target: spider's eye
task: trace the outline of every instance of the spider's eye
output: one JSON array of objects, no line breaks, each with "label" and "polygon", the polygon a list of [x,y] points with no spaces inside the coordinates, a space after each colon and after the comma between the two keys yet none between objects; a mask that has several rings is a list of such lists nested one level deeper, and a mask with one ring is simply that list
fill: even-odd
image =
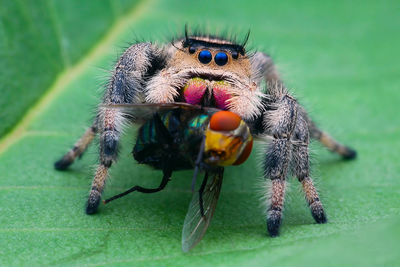
[{"label": "spider's eye", "polygon": [[232,57],[233,59],[237,59],[238,57],[238,52],[237,51],[233,51],[232,53]]},{"label": "spider's eye", "polygon": [[228,60],[228,58],[227,54],[223,52],[220,52],[216,54],[214,59],[217,65],[222,66],[226,64]]},{"label": "spider's eye", "polygon": [[189,47],[189,52],[190,54],[194,54],[196,51],[197,50],[193,47]]},{"label": "spider's eye", "polygon": [[210,51],[206,50],[204,50],[199,53],[198,58],[201,63],[205,64],[209,63],[212,59],[212,55]]}]

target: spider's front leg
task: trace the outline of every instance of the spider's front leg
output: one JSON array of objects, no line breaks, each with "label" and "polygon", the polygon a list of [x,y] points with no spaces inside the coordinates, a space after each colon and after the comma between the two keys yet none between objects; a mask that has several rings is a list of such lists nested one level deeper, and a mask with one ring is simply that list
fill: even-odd
[{"label": "spider's front leg", "polygon": [[296,100],[289,95],[283,92],[272,105],[272,110],[266,111],[264,114],[264,129],[274,137],[268,147],[264,164],[264,175],[266,179],[271,179],[272,183],[269,194],[269,205],[267,211],[267,230],[272,237],[279,235],[279,229],[281,224],[285,193],[286,181],[291,155],[292,147],[291,138],[296,124],[297,116],[297,105]]},{"label": "spider's front leg", "polygon": [[117,158],[118,146],[120,134],[125,120],[120,110],[108,108],[99,108],[100,122],[99,126],[101,127],[100,136],[100,149],[99,160],[100,162],[96,170],[94,178],[92,182],[91,189],[87,203],[86,212],[88,214],[92,214],[96,212],[99,204],[107,176],[108,176],[108,170]]},{"label": "spider's front leg", "polygon": [[299,111],[295,131],[293,137],[293,169],[294,173],[302,185],[303,190],[305,194],[306,199],[311,211],[313,217],[317,223],[326,223],[327,221],[325,213],[323,207],[316,189],[310,176],[309,159],[309,129],[307,121],[307,117],[301,112]]},{"label": "spider's front leg", "polygon": [[86,214],[94,214],[97,210],[108,174],[108,170],[117,158],[119,139],[124,125],[127,120],[121,110],[113,108],[107,107],[107,105],[128,103],[136,103],[144,99],[143,93],[143,89],[146,79],[156,71],[163,67],[164,57],[161,51],[149,43],[141,43],[132,46],[126,50],[117,63],[112,77],[104,97],[103,106],[99,108],[98,116],[99,120],[100,149],[99,162],[92,184],[87,203]]}]

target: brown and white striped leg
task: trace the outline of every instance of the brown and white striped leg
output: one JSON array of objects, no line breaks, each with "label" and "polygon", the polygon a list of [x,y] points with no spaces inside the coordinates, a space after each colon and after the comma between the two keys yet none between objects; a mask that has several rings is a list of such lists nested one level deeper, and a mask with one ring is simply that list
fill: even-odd
[{"label": "brown and white striped leg", "polygon": [[316,189],[313,184],[312,179],[310,178],[309,155],[309,133],[306,118],[299,114],[297,121],[294,137],[293,144],[293,156],[294,172],[298,179],[302,183],[302,187],[305,194],[306,199],[311,211],[313,217],[317,223],[326,223],[327,219],[323,207]]},{"label": "brown and white striped leg", "polygon": [[93,214],[96,212],[100,202],[101,197],[108,174],[108,167],[105,166],[101,164],[97,167],[90,191],[86,209],[86,213],[89,214]]},{"label": "brown and white striped leg", "polygon": [[319,196],[311,178],[309,177],[305,177],[301,180],[299,179],[302,184],[303,191],[304,191],[306,199],[311,210],[312,215],[316,222],[319,223],[326,223],[327,219],[321,202],[319,198]]},{"label": "brown and white striped leg", "polygon": [[97,133],[98,129],[97,123],[97,119],[96,119],[92,126],[88,128],[79,140],[74,144],[73,148],[66,153],[61,159],[56,162],[55,161],[54,167],[58,170],[64,170],[68,168],[75,160],[76,158],[81,156],[85,151],[88,147]]},{"label": "brown and white striped leg", "polygon": [[348,160],[356,158],[357,154],[357,152],[353,149],[342,144],[338,142],[327,133],[323,131],[316,126],[314,122],[310,121],[308,122],[309,126],[309,130],[311,138],[318,140],[320,142],[331,151],[336,153],[340,155],[345,159],[349,159]]},{"label": "brown and white striped leg", "polygon": [[99,124],[102,130],[100,134],[100,163],[96,171],[92,184],[87,203],[86,212],[88,214],[93,214],[97,211],[108,174],[108,170],[114,161],[116,161],[118,153],[118,147],[120,134],[122,130],[125,118],[119,109],[108,108],[101,109],[99,114],[100,122]]},{"label": "brown and white striped leg", "polygon": [[284,201],[286,186],[286,180],[276,179],[272,180],[270,188],[269,207],[267,213],[267,229],[271,237],[278,236],[280,227],[282,220],[282,214],[284,205]]}]

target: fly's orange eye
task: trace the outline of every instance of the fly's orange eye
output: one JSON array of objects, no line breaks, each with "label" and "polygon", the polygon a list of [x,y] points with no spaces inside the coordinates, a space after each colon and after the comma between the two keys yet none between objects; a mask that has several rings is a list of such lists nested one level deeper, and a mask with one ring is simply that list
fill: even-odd
[{"label": "fly's orange eye", "polygon": [[241,119],[238,115],[232,112],[228,111],[219,111],[212,115],[212,116],[210,120],[210,128],[215,131],[231,131],[237,129],[240,123]]},{"label": "fly's orange eye", "polygon": [[243,151],[239,158],[235,161],[233,165],[239,165],[246,161],[250,154],[252,150],[253,142],[253,138],[246,146]]}]

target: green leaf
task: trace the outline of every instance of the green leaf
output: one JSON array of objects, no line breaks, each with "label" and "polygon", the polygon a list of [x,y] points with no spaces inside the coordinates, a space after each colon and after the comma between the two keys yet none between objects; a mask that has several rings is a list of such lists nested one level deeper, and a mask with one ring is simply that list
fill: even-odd
[{"label": "green leaf", "polygon": [[[400,81],[398,73],[400,62],[398,50],[400,46],[398,2],[392,1],[378,2],[312,1],[302,6],[298,1],[264,2],[201,1],[189,2],[159,0],[155,2],[142,2],[123,16],[119,15],[131,5],[116,8],[114,3],[110,6],[113,16],[102,12],[104,6],[86,10],[97,14],[96,23],[77,35],[82,25],[68,16],[75,16],[81,22],[87,14],[67,1],[41,2],[27,6],[21,1],[7,2],[7,10],[16,14],[14,18],[2,8],[0,35],[22,38],[20,47],[10,47],[6,39],[1,38],[1,88],[25,88],[17,94],[2,89],[1,107],[10,113],[20,100],[29,109],[10,134],[0,139],[0,266],[19,265],[199,265],[316,266],[324,265],[373,266],[399,264],[400,212],[399,117]],[[313,174],[328,215],[329,224],[317,225],[312,219],[296,180],[291,178],[280,237],[272,238],[267,236],[263,209],[260,205],[261,172],[256,153],[243,165],[227,169],[218,207],[210,227],[202,242],[188,254],[181,253],[180,242],[182,225],[191,196],[191,171],[177,172],[165,190],[156,194],[133,194],[102,207],[97,215],[91,216],[84,215],[84,206],[97,159],[97,146],[93,145],[86,154],[66,172],[55,171],[52,165],[74,142],[90,123],[101,95],[101,84],[106,81],[109,69],[125,46],[138,37],[162,41],[164,36],[181,33],[186,22],[191,26],[208,24],[212,30],[238,29],[239,35],[251,27],[250,47],[269,52],[275,60],[290,88],[320,125],[339,140],[358,149],[359,159],[346,162],[313,143]],[[161,178],[161,172],[136,164],[130,154],[135,129],[125,133],[119,162],[114,165],[103,197],[109,197],[135,185],[156,186]],[[52,40],[73,39],[69,48],[60,49]],[[101,38],[102,34],[115,17],[117,23]],[[15,19],[13,28],[6,28],[4,21]],[[28,26],[28,35],[20,36],[19,29]],[[21,51],[32,51],[33,55],[25,59]],[[83,40],[93,27],[91,41]],[[45,12],[50,6],[59,13]],[[258,143],[257,152],[262,153],[263,145]],[[64,71],[53,84],[54,76]],[[20,16],[25,24],[16,23]],[[59,31],[69,25],[68,30]],[[36,44],[40,38],[42,46]]]},{"label": "green leaf", "polygon": [[98,42],[106,30],[110,28],[114,21],[137,1],[128,2],[123,0],[80,1],[76,0],[61,1],[51,0],[39,0],[35,1],[1,1],[0,18],[0,90],[1,94],[0,101],[0,136],[4,135],[26,112],[50,86],[61,72],[67,69],[86,53],[90,50],[94,43]]}]

